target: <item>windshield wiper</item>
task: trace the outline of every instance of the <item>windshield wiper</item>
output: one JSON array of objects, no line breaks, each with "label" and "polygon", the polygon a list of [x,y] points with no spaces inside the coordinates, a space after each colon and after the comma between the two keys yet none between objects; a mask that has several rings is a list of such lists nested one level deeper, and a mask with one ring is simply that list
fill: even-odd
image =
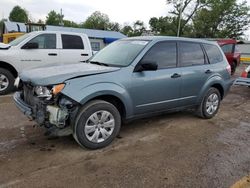
[{"label": "windshield wiper", "polygon": [[105,66],[110,66],[108,64],[96,61],[88,61],[89,63],[94,64]]}]

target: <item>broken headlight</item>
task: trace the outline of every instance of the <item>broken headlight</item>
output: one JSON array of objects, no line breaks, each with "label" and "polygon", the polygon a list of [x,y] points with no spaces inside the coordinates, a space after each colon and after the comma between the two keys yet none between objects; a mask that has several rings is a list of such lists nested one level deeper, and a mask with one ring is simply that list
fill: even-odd
[{"label": "broken headlight", "polygon": [[62,91],[65,85],[66,84],[57,84],[59,85],[55,85],[52,87],[40,86],[36,86],[35,88],[35,92],[38,97],[44,97],[48,99],[48,100],[52,98],[53,94],[54,96],[56,95]]},{"label": "broken headlight", "polygon": [[51,89],[48,88],[44,86],[36,86],[34,90],[36,95],[39,97],[45,97],[50,99],[52,96]]}]

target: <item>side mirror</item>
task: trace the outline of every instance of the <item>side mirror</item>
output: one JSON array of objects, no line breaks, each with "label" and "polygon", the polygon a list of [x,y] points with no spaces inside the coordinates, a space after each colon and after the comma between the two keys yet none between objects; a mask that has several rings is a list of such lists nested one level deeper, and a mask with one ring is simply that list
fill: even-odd
[{"label": "side mirror", "polygon": [[38,49],[39,45],[38,47],[38,43],[27,43],[21,48],[24,49]]},{"label": "side mirror", "polygon": [[147,61],[143,62],[145,61],[141,61],[136,67],[134,71],[136,72],[149,71],[153,71],[157,70],[158,66],[156,62],[151,62]]}]

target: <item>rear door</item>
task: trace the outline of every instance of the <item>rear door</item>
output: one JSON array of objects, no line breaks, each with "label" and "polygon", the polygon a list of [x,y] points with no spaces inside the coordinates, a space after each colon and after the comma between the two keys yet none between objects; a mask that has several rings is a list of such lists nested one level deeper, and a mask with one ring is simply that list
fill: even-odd
[{"label": "rear door", "polygon": [[208,64],[205,54],[202,47],[200,43],[186,42],[180,42],[178,43],[179,55],[179,65],[181,68],[182,75],[181,92],[181,106],[185,106],[194,105],[201,90],[206,81],[213,71],[211,69],[210,64]]},{"label": "rear door", "polygon": [[37,43],[39,48],[35,49],[23,49],[23,47],[18,51],[16,52],[19,54],[15,54],[19,57],[20,63],[21,70],[22,69],[27,69],[39,67],[44,67],[58,64],[60,60],[59,58],[58,49],[56,48],[57,44],[56,34],[52,33],[48,33],[44,34],[40,34],[36,36],[26,43]]},{"label": "rear door", "polygon": [[83,62],[87,60],[91,56],[89,48],[89,46],[85,46],[84,39],[84,38],[79,35],[67,34],[61,34],[61,41],[60,60],[61,64],[71,64]]},{"label": "rear door", "polygon": [[180,88],[181,81],[180,72],[179,68],[177,68],[177,43],[174,41],[168,41],[164,42],[159,42],[154,45],[144,56],[140,62],[154,62],[158,64],[158,69],[155,71],[150,71],[134,72],[132,76],[132,83],[131,94],[135,107],[135,113],[140,114],[164,110],[174,108],[179,106]]}]

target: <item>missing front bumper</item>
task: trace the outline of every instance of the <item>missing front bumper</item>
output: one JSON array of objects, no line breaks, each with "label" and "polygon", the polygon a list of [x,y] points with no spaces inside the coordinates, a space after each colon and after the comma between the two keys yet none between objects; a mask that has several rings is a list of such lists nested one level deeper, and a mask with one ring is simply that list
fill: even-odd
[{"label": "missing front bumper", "polygon": [[21,92],[16,92],[13,97],[15,105],[16,105],[18,109],[22,112],[30,119],[34,119],[32,115],[33,113],[32,114],[32,110],[31,106],[30,106],[23,101],[21,97]]}]

